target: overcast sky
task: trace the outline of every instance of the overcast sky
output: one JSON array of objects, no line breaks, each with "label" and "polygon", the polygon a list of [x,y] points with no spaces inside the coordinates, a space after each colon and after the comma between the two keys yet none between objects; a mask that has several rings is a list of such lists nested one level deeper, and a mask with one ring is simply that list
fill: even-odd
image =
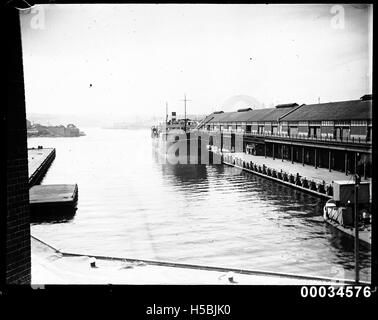
[{"label": "overcast sky", "polygon": [[318,96],[322,102],[355,99],[371,91],[371,20],[369,7],[361,5],[343,5],[345,20],[334,20],[340,17],[340,10],[333,11],[332,5],[172,5],[55,5],[35,6],[33,10],[24,10],[21,15],[25,83],[27,112],[32,113],[111,115],[164,115],[166,100],[170,111],[182,112],[184,92],[188,97],[188,112],[206,114],[218,109],[229,110],[241,99],[268,106],[278,103],[318,103]]}]

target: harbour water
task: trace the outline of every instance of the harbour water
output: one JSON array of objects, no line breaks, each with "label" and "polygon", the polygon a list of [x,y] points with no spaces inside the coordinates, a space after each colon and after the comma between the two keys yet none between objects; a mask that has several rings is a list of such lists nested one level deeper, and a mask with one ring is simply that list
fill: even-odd
[{"label": "harbour water", "polygon": [[[28,147],[56,147],[56,158],[41,184],[77,183],[79,188],[78,209],[73,219],[54,223],[32,224],[32,234],[66,252],[179,262],[237,268],[266,270],[270,271],[353,279],[354,269],[353,240],[323,222],[322,211],[324,200],[260,177],[223,165],[177,165],[161,164],[153,147],[149,129],[111,130],[96,128],[83,128],[87,136],[72,138],[28,138]],[[370,281],[371,256],[369,250],[361,248],[360,280]]]}]

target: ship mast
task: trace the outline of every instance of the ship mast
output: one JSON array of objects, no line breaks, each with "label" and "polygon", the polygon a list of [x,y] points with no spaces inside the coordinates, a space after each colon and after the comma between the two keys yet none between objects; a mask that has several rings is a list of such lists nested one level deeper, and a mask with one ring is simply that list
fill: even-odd
[{"label": "ship mast", "polygon": [[166,102],[166,115],[165,119],[166,129],[167,131],[168,119],[168,102]]},{"label": "ship mast", "polygon": [[184,94],[184,100],[180,100],[183,101],[184,101],[184,116],[185,120],[184,118],[185,123],[185,127],[184,128],[186,129],[184,129],[186,133],[187,122],[186,115],[186,103],[187,101],[191,101],[192,100],[188,100],[186,97],[186,94]]}]

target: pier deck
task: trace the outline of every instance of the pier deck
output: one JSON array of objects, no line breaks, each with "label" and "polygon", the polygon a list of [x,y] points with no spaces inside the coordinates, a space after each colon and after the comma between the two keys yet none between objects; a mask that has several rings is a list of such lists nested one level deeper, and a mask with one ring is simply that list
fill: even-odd
[{"label": "pier deck", "polygon": [[[344,173],[337,171],[333,171],[329,172],[329,170],[324,168],[319,168],[315,169],[314,167],[308,165],[303,166],[302,164],[294,163],[290,161],[278,159],[266,158],[263,156],[258,156],[242,153],[227,153],[223,153],[224,158],[223,163],[236,167],[241,169],[279,182],[290,186],[325,198],[332,199],[332,195],[328,195],[327,193],[308,187],[304,187],[293,182],[285,181],[285,180],[270,176],[269,174],[257,172],[244,167],[242,163],[246,164],[252,162],[255,166],[265,167],[278,172],[282,171],[284,173],[290,174],[294,176],[298,173],[301,178],[305,178],[309,182],[325,186],[332,186],[333,181],[354,179],[354,175],[347,175]],[[365,179],[361,178],[361,182],[369,182],[370,188],[369,197],[371,202],[371,187],[372,189],[371,179]]]},{"label": "pier deck", "polygon": [[[315,169],[314,166],[308,165],[303,165],[299,163],[278,159],[279,158],[273,159],[268,157],[260,156],[256,156],[248,154],[242,153],[232,153],[233,156],[240,158],[245,161],[251,161],[254,163],[261,165],[265,164],[266,166],[279,171],[281,170],[294,174],[298,173],[299,175],[315,181],[320,182],[324,180],[326,184],[331,184],[332,181],[353,179],[353,175],[346,175],[345,173],[333,170],[329,172],[328,168],[319,168]],[[362,176],[361,181],[370,181],[370,179],[365,179],[364,180]]]},{"label": "pier deck", "polygon": [[29,183],[29,188],[36,184],[40,182],[50,166],[52,162],[55,158],[55,148],[35,148],[31,149],[28,149],[28,161]]},{"label": "pier deck", "polygon": [[30,190],[29,195],[30,193],[30,204],[38,205],[49,203],[50,205],[63,203],[70,204],[75,201],[75,199],[77,196],[77,189],[78,189],[76,184],[58,184],[56,185],[41,185],[33,186]]}]

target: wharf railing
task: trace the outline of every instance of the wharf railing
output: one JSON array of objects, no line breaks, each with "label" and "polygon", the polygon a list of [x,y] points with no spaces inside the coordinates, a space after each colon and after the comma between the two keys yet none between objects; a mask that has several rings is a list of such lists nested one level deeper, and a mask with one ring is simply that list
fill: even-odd
[{"label": "wharf railing", "polygon": [[372,144],[372,140],[369,138],[353,137],[355,136],[349,137],[348,136],[344,137],[318,136],[311,136],[299,134],[295,134],[271,133],[262,133],[246,132],[235,130],[202,130],[200,131],[213,134],[226,133],[231,133],[240,134],[246,136],[257,137],[270,138],[274,138],[282,140],[293,140],[293,139],[297,140],[313,142],[322,142],[343,143],[347,143],[367,145],[369,146]]}]

